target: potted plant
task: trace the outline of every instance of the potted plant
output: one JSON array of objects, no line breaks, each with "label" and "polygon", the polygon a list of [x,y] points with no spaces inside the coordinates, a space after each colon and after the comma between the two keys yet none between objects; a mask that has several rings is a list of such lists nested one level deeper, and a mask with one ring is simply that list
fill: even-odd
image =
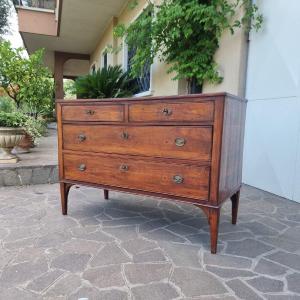
[{"label": "potted plant", "polygon": [[14,112],[10,113],[4,112],[0,112],[0,163],[15,163],[19,160],[17,156],[11,153],[12,149],[21,142],[25,135],[24,128],[21,126],[26,122],[27,118],[25,115],[19,112]]}]

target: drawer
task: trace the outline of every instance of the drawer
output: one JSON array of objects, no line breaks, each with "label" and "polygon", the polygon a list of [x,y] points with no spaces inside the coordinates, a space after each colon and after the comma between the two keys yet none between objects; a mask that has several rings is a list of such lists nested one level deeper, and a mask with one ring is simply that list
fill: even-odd
[{"label": "drawer", "polygon": [[70,106],[66,105],[62,106],[62,121],[92,121],[115,122],[122,122],[124,119],[124,105],[119,105],[82,105]]},{"label": "drawer", "polygon": [[91,152],[99,152],[120,154],[141,155],[155,157],[163,157],[170,158],[207,161],[211,159],[212,136],[212,127],[204,127],[188,126],[184,127],[166,126],[129,126],[87,125],[89,126],[65,124],[63,127],[63,148],[66,150],[73,150]]},{"label": "drawer", "polygon": [[157,122],[155,121],[164,122],[201,122],[206,121],[211,122],[214,118],[214,101],[208,101],[206,102],[190,102],[174,103],[170,102],[166,103],[136,104],[129,104],[129,120],[133,122]]},{"label": "drawer", "polygon": [[64,154],[64,176],[66,180],[82,181],[102,185],[126,188],[134,190],[153,192],[202,200],[208,200],[209,180],[210,168],[206,166],[191,166],[182,164],[164,163],[156,161],[155,159],[146,161],[142,160],[137,160],[124,156],[124,157],[93,155],[86,155]]}]

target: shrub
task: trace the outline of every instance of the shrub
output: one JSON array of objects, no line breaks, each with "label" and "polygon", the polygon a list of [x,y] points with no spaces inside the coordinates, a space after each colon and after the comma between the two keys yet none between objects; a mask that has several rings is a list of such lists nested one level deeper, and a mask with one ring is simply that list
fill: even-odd
[{"label": "shrub", "polygon": [[107,98],[117,98],[130,97],[135,93],[136,89],[132,79],[127,72],[123,72],[121,66],[108,66],[107,70],[104,68],[95,72],[95,73],[86,75],[78,78],[74,84],[74,88],[78,98],[94,98],[98,99]]}]

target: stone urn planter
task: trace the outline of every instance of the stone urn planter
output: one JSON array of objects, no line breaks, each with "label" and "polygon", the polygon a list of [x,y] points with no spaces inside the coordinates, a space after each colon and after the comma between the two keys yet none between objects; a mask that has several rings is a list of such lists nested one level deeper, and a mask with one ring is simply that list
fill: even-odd
[{"label": "stone urn planter", "polygon": [[19,144],[24,137],[25,135],[23,128],[4,127],[0,127],[0,164],[5,163],[15,163],[19,160],[17,156],[11,153],[12,149]]},{"label": "stone urn planter", "polygon": [[29,153],[31,148],[35,147],[34,146],[34,138],[32,136],[25,132],[25,136],[24,137],[17,146],[15,146],[12,152],[14,154],[20,154]]}]

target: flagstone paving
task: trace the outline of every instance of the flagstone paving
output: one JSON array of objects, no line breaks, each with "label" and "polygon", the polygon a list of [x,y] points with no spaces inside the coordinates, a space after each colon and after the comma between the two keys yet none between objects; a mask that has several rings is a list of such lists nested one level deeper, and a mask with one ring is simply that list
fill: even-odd
[{"label": "flagstone paving", "polygon": [[58,184],[21,187],[8,187],[0,188],[0,299],[10,300],[45,299],[72,299],[87,298],[91,300],[115,300],[130,299],[153,300],[182,299],[300,299],[300,204],[295,203],[248,186],[243,187],[241,195],[241,204],[238,224],[234,226],[230,224],[230,203],[226,203],[222,209],[219,240],[219,251],[217,255],[211,255],[209,251],[209,238],[207,221],[202,211],[191,205],[120,193],[111,192],[109,201],[104,200],[102,191],[86,187],[72,188],[70,195],[69,216],[62,216],[60,210]]}]

